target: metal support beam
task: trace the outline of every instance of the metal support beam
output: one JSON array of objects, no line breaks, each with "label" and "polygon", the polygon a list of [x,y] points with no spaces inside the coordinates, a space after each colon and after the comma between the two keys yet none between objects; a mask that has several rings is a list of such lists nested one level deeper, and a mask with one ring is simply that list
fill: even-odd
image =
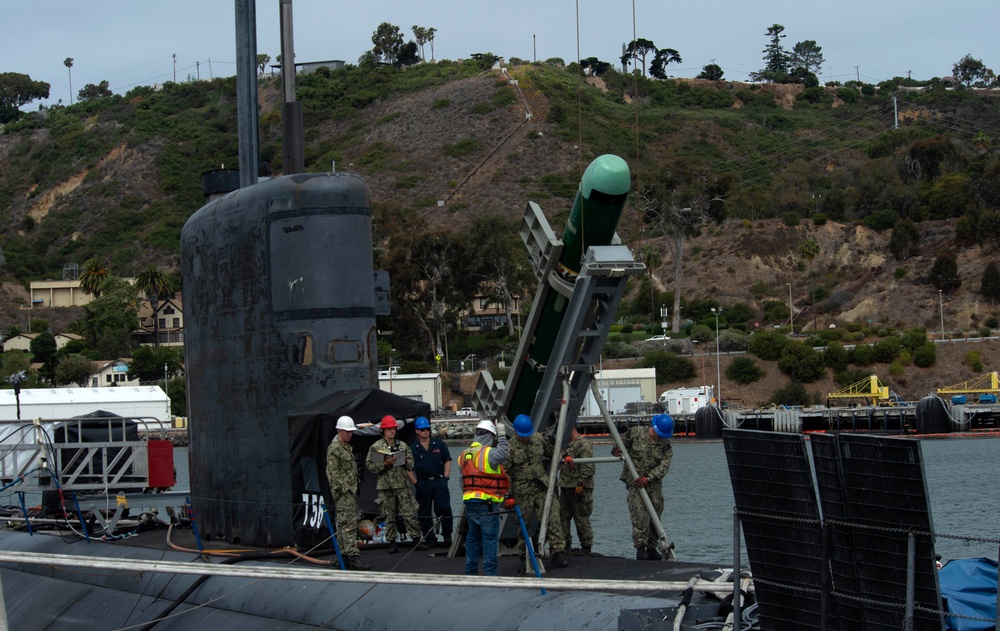
[{"label": "metal support beam", "polygon": [[241,188],[257,184],[259,153],[258,108],[256,62],[257,49],[256,34],[255,0],[235,0],[236,34],[238,146],[240,181]]}]

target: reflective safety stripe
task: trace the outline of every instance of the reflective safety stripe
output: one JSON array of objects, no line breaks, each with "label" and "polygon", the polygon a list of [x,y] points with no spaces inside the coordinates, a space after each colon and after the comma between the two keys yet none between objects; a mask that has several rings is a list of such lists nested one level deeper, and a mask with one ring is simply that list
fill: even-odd
[{"label": "reflective safety stripe", "polygon": [[509,481],[501,464],[496,468],[490,467],[488,455],[491,448],[479,446],[475,445],[462,452],[460,459],[460,468],[463,479],[463,500],[478,499],[496,502],[501,502],[509,489]]}]

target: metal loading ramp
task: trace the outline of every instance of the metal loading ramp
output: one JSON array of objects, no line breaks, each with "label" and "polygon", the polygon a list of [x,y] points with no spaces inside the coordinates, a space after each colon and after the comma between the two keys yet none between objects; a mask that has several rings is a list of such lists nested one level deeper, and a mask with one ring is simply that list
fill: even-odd
[{"label": "metal loading ramp", "polygon": [[[861,624],[850,627],[877,630],[899,630],[905,617],[910,537],[913,541],[913,629],[942,630],[944,623],[940,608],[940,594],[933,541],[931,514],[919,440],[840,434],[835,436],[812,436],[813,457],[817,464],[817,481],[824,518],[833,530],[831,553],[832,581],[839,596],[837,602],[861,607]],[[827,460],[828,466],[819,467],[820,460]]]},{"label": "metal loading ramp", "polygon": [[919,442],[914,440],[840,434],[811,436],[814,468],[810,467],[804,436],[755,431],[725,429],[723,435],[738,517],[742,526],[759,605],[761,628],[774,631],[818,629],[841,630],[942,629],[944,624],[940,606],[929,506]]},{"label": "metal loading ramp", "polygon": [[761,431],[724,429],[723,437],[737,511],[743,530],[759,608],[762,629],[783,630],[821,629],[821,608],[820,589],[824,572],[822,565],[822,540],[818,508],[803,437],[796,434],[780,434]]}]

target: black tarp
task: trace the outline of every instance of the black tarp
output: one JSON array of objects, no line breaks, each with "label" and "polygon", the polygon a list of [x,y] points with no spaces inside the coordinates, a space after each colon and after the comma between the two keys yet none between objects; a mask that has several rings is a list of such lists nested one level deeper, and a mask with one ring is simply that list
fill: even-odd
[{"label": "black tarp", "polygon": [[381,435],[378,424],[386,414],[404,422],[396,438],[410,445],[416,439],[412,425],[418,416],[431,417],[430,404],[373,388],[367,389],[335,392],[288,414],[295,536],[298,547],[311,547],[328,536],[329,532],[319,504],[319,497],[330,509],[330,519],[335,521],[329,485],[326,476],[326,449],[337,433],[335,427],[337,419],[343,415],[351,416],[359,427],[352,439],[351,444],[360,471],[361,487],[359,495],[359,509],[368,515],[375,515],[375,477],[363,466],[369,448]]}]

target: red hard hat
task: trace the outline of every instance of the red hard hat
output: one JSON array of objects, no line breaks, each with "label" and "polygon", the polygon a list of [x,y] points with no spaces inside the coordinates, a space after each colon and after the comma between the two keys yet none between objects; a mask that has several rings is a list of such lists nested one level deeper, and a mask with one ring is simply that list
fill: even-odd
[{"label": "red hard hat", "polygon": [[383,417],[380,424],[380,429],[386,429],[388,428],[397,429],[398,425],[396,420],[392,415],[388,415]]}]

